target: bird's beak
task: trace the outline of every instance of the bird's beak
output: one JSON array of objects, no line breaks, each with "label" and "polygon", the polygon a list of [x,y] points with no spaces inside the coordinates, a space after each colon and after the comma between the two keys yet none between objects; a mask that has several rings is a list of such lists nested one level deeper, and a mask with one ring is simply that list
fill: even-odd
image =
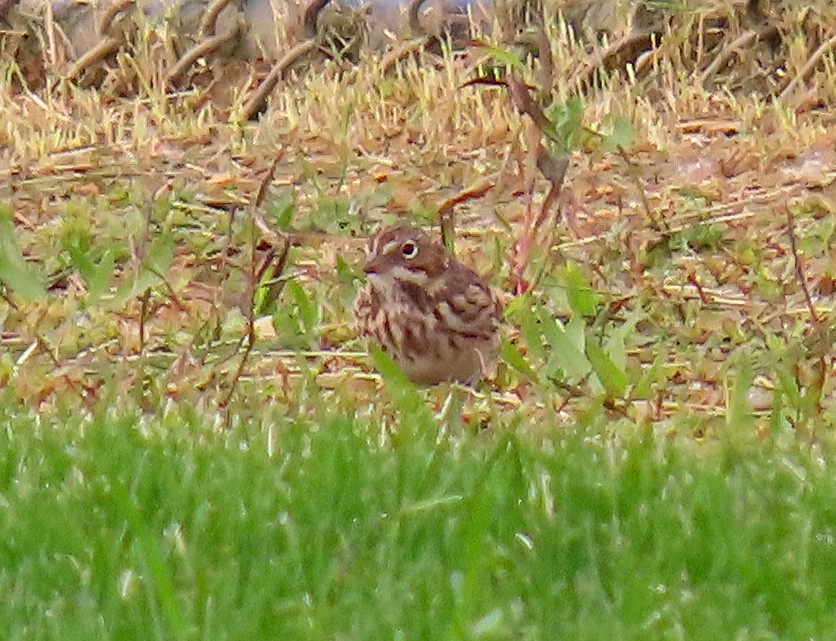
[{"label": "bird's beak", "polygon": [[380,270],[381,265],[380,262],[381,262],[379,258],[370,258],[366,263],[364,267],[364,272],[367,274],[377,274]]}]

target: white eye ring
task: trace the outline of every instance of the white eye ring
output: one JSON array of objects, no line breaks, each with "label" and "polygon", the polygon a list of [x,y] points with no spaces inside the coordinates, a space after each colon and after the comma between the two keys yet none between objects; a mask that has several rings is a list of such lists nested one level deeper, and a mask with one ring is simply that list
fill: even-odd
[{"label": "white eye ring", "polygon": [[409,259],[413,259],[418,253],[418,247],[416,243],[410,240],[403,242],[401,249],[402,254],[404,258]]}]

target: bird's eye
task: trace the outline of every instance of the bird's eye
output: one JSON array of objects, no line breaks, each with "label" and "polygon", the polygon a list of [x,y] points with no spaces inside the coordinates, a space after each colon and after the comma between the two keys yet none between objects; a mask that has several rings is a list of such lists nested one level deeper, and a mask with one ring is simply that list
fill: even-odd
[{"label": "bird's eye", "polygon": [[409,240],[404,242],[401,248],[402,253],[403,257],[407,259],[411,259],[415,257],[418,253],[418,248],[415,242]]}]

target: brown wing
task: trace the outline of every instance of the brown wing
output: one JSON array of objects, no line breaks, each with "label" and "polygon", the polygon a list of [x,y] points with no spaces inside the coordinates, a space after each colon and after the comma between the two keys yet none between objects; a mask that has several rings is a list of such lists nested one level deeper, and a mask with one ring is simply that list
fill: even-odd
[{"label": "brown wing", "polygon": [[446,301],[450,313],[443,313],[447,321],[459,331],[469,334],[488,337],[494,334],[501,316],[501,308],[490,288],[475,272],[460,264],[451,262],[447,288],[436,300],[443,309],[442,301]]}]

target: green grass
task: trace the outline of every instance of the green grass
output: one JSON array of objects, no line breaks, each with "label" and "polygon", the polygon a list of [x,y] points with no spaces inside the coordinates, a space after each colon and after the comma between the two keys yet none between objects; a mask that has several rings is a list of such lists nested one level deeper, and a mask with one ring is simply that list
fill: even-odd
[{"label": "green grass", "polygon": [[0,457],[0,622],[6,639],[360,639],[830,639],[836,618],[836,479],[827,469],[834,450],[828,444],[803,445],[795,438],[738,439],[701,445],[690,441],[663,439],[640,429],[620,439],[569,428],[536,437],[503,429],[437,438],[437,427],[421,417],[391,428],[401,438],[381,439],[378,426],[322,413],[310,424],[263,416],[263,426],[217,432],[179,408],[162,419],[107,415],[47,423],[8,407],[0,416],[4,442]]}]

